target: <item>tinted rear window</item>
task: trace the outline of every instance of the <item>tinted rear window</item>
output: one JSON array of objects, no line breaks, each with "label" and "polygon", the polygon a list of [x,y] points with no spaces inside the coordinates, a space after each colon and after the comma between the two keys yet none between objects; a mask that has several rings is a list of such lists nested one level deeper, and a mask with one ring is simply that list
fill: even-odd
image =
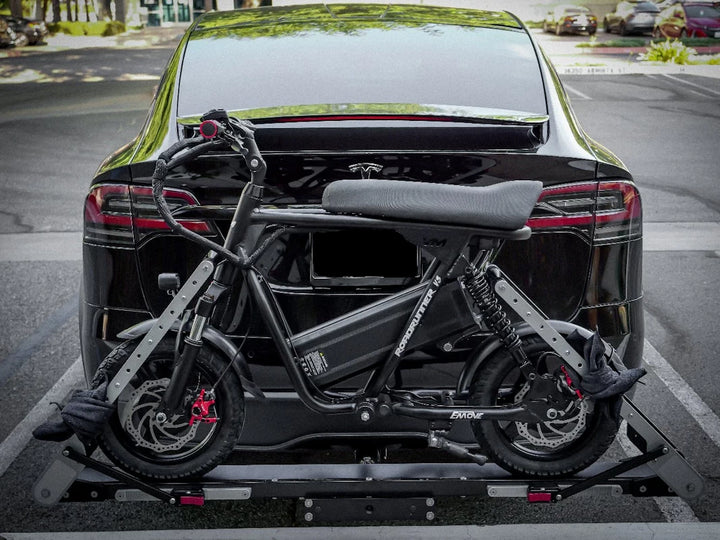
[{"label": "tinted rear window", "polygon": [[658,12],[660,11],[656,4],[655,4],[651,2],[639,2],[636,8],[637,11],[650,12]]},{"label": "tinted rear window", "polygon": [[399,26],[374,20],[364,24],[341,23],[322,26],[281,24],[197,31],[188,43],[182,67],[178,104],[178,116],[198,115],[212,108],[241,109],[295,105],[351,103],[400,103],[456,105],[497,108],[545,114],[546,106],[539,66],[529,38],[524,32],[513,30],[443,25],[417,25]]}]

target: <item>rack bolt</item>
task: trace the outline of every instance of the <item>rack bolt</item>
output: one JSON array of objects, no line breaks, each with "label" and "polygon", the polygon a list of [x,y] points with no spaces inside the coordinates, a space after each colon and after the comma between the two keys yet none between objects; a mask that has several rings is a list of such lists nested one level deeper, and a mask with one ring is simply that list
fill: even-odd
[{"label": "rack bolt", "polygon": [[639,488],[639,492],[642,493],[646,493],[647,491],[647,486],[643,485],[642,484]]},{"label": "rack bolt", "polygon": [[90,494],[90,497],[94,499],[98,497],[98,492],[93,490]]},{"label": "rack bolt", "polygon": [[259,162],[257,158],[252,158],[250,162],[250,166],[254,168],[258,166],[259,164]]},{"label": "rack bolt", "polygon": [[430,521],[434,520],[435,516],[434,512],[430,511],[426,513],[426,518],[429,522]]},{"label": "rack bolt", "polygon": [[169,504],[174,505],[176,504],[176,499],[173,497],[171,497],[168,501]]},{"label": "rack bolt", "polygon": [[69,450],[63,450],[62,453],[63,456],[68,457],[69,457],[70,453]]},{"label": "rack bolt", "polygon": [[361,421],[366,422],[367,422],[370,420],[371,416],[369,412],[365,411],[363,411],[360,416]]},{"label": "rack bolt", "polygon": [[307,508],[311,508],[312,507],[314,503],[312,499],[306,499],[304,502],[304,506]]},{"label": "rack bolt", "polygon": [[666,455],[669,453],[669,449],[667,447],[663,447],[662,452],[665,456]]},{"label": "rack bolt", "polygon": [[51,492],[49,489],[45,488],[41,490],[41,496],[44,498],[50,498],[51,494]]},{"label": "rack bolt", "polygon": [[442,349],[445,352],[451,352],[453,349],[453,345],[449,342],[443,344]]},{"label": "rack bolt", "polygon": [[687,483],[686,489],[689,493],[693,493],[695,490],[695,484],[691,483],[689,483],[688,485]]},{"label": "rack bolt", "polygon": [[430,507],[434,506],[435,502],[433,498],[427,498],[426,501],[426,506]]},{"label": "rack bolt", "polygon": [[561,494],[557,494],[555,497],[555,501],[559,501],[558,502],[563,500],[563,498]]},{"label": "rack bolt", "polygon": [[313,520],[313,515],[311,512],[307,512],[304,517],[305,521],[310,522]]}]

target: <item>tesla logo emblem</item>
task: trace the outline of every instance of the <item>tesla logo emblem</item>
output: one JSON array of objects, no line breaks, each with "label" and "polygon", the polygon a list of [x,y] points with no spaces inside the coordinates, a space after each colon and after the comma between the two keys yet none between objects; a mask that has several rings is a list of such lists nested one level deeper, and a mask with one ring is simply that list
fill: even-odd
[{"label": "tesla logo emblem", "polygon": [[369,179],[372,172],[380,172],[383,168],[383,166],[374,163],[364,162],[350,165],[349,170],[353,172],[360,172],[362,179]]}]

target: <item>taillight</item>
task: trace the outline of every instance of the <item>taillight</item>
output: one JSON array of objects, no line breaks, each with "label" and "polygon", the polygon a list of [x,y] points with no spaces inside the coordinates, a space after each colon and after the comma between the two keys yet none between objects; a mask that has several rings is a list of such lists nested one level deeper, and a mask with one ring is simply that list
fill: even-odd
[{"label": "taillight", "polygon": [[544,188],[533,213],[527,224],[534,229],[558,229],[573,230],[588,238],[592,238],[597,242],[606,242],[639,238],[642,233],[642,208],[639,193],[633,185],[625,182],[617,181]]},{"label": "taillight", "polygon": [[[158,214],[153,202],[152,189],[147,187],[107,184],[96,187],[87,195],[85,206],[85,230],[84,237],[86,241],[108,244],[130,246],[139,241],[150,233],[170,229]],[[167,187],[163,192],[171,211],[186,206],[195,206],[200,203],[190,192]],[[178,220],[183,226],[200,234],[212,234],[212,229],[207,222],[199,220]]]}]

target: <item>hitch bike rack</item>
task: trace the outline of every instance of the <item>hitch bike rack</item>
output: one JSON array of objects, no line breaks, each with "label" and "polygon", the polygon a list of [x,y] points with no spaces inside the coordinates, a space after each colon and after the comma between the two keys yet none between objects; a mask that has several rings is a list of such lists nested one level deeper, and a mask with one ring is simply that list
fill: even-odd
[{"label": "hitch bike rack", "polygon": [[253,498],[298,498],[298,512],[305,521],[409,520],[432,521],[435,517],[434,505],[438,497],[457,496],[500,498],[524,498],[530,503],[556,503],[581,493],[605,496],[678,496],[687,499],[698,497],[704,490],[704,480],[689,464],[678,450],[637,408],[627,397],[623,397],[621,416],[627,421],[629,438],[640,451],[640,455],[618,462],[599,462],[573,477],[558,479],[528,479],[515,477],[491,463],[481,466],[475,463],[399,463],[227,465],[221,465],[195,481],[147,482],[88,456],[85,446],[74,437],[61,448],[58,455],[35,485],[34,496],[39,503],[104,501],[162,501],[172,505],[203,505],[206,501],[229,500],[247,500]]}]

